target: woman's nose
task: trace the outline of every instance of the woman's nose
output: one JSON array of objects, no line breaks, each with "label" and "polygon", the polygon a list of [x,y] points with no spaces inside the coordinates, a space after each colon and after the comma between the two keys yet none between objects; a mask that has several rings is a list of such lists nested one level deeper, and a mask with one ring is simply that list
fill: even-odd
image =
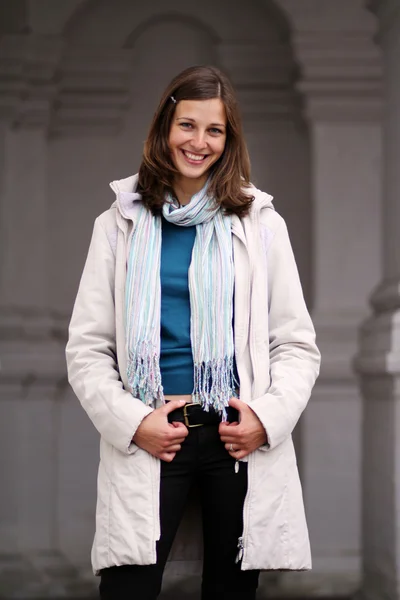
[{"label": "woman's nose", "polygon": [[196,131],[198,132],[194,132],[191,142],[192,145],[194,149],[200,150],[205,148],[206,146],[206,141],[205,132]]}]

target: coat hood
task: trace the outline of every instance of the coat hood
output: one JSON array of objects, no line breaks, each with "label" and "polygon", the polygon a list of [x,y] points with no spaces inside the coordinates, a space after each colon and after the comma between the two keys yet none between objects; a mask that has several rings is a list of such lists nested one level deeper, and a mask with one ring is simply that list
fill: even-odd
[{"label": "coat hood", "polygon": [[[138,177],[138,173],[129,177],[111,182],[110,186],[116,195],[116,200],[113,204],[113,206],[117,206],[122,215],[127,218],[132,218],[132,211],[135,202],[141,200],[141,195],[136,192]],[[264,208],[268,208],[275,209],[272,203],[273,197],[252,185],[248,188],[247,188],[254,197],[253,208],[251,209],[257,212]]]}]

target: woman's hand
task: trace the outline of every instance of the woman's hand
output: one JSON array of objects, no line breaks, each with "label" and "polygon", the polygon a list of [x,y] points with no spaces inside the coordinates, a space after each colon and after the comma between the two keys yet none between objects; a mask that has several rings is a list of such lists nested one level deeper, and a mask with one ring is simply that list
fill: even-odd
[{"label": "woman's hand", "polygon": [[160,408],[156,409],[144,418],[133,437],[133,442],[154,456],[166,462],[171,462],[174,458],[177,452],[181,449],[181,445],[188,434],[188,429],[183,423],[177,422],[169,423],[167,417],[169,413],[185,404],[185,400],[171,400]]},{"label": "woman's hand", "polygon": [[221,441],[225,443],[225,448],[233,458],[238,460],[243,458],[267,442],[267,435],[264,427],[258,417],[249,405],[236,398],[231,398],[229,405],[238,410],[240,415],[240,422],[222,422],[219,426],[219,432]]}]

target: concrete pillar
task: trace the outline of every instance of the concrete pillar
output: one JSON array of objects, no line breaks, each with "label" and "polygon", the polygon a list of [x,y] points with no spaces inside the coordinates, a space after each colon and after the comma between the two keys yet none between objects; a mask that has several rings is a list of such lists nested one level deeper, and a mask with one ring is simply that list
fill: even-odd
[{"label": "concrete pillar", "polygon": [[363,564],[362,598],[371,599],[399,600],[400,596],[400,236],[399,232],[400,224],[400,82],[399,75],[400,53],[400,0],[369,1],[369,6],[378,17],[379,25],[378,39],[383,51],[384,75],[384,103],[385,107],[383,147],[383,211],[382,244],[383,274],[381,282],[371,296],[372,315],[363,325],[360,332],[359,351],[356,362],[356,367],[360,375],[363,398],[363,441],[362,518]]},{"label": "concrete pillar", "polygon": [[[59,381],[64,378],[64,362],[62,345],[53,337],[53,320],[48,310],[47,249],[47,128],[54,91],[51,81],[57,61],[58,44],[55,40],[43,39],[33,36],[3,36],[0,46],[1,66],[6,70],[2,74],[2,84],[0,140],[0,254],[0,424],[2,488],[4,492],[0,496],[0,564],[4,553],[26,551],[51,551],[55,544],[55,523],[52,512],[55,494],[55,476],[57,456],[57,431],[54,420],[55,410],[54,397]],[[13,77],[7,71],[7,64],[14,64]]]},{"label": "concrete pillar", "polygon": [[293,17],[293,43],[301,74],[297,88],[303,93],[310,132],[311,153],[313,296],[313,318],[322,355],[321,373],[309,405],[300,422],[300,466],[313,555],[313,571],[306,574],[284,575],[283,586],[298,587],[301,581],[316,594],[351,594],[358,588],[360,579],[361,399],[351,365],[357,346],[357,330],[368,311],[365,300],[368,291],[380,278],[379,250],[380,246],[380,196],[379,192],[381,139],[380,115],[381,69],[379,53],[372,42],[373,21],[351,2],[336,2],[334,14],[330,1],[282,0],[281,4]]}]

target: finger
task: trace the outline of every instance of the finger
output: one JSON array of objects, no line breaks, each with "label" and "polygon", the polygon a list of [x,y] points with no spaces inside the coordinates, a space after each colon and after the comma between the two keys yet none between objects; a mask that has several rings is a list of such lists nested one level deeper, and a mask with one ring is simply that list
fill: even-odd
[{"label": "finger", "polygon": [[163,452],[164,451],[168,451],[168,448],[175,445],[180,445],[180,442],[175,438],[164,438],[164,439],[160,441],[160,446]]},{"label": "finger", "polygon": [[226,450],[234,457],[237,457],[238,454],[244,450],[244,449],[240,447],[236,444],[236,445],[233,443],[226,443],[225,446]]},{"label": "finger", "polygon": [[219,427],[225,428],[238,426],[239,424],[239,422],[237,421],[232,422],[222,421]]},{"label": "finger", "polygon": [[181,445],[185,440],[185,438],[175,438],[175,437],[167,441],[166,445],[177,445],[175,444]]},{"label": "finger", "polygon": [[189,431],[185,424],[181,422],[179,422],[173,421],[173,422],[169,424],[171,425],[176,429],[180,429],[179,434],[185,437],[188,435]]},{"label": "finger", "polygon": [[167,443],[171,444],[172,443],[181,443],[186,439],[187,435],[187,431],[186,426],[184,431],[180,429],[178,430],[174,428],[169,429],[169,430],[165,436],[164,439]]},{"label": "finger", "polygon": [[239,449],[238,447],[234,447],[236,446],[232,443],[227,443],[225,444],[225,448],[230,454],[234,455]]},{"label": "finger", "polygon": [[226,422],[221,422],[219,426],[219,433],[222,434],[227,434],[231,432],[234,426],[235,427],[239,425],[239,423],[238,422],[234,422],[230,423]]},{"label": "finger", "polygon": [[164,413],[164,414],[168,414],[173,411],[177,409],[182,407],[186,402],[185,400],[173,400],[166,402],[161,408],[160,406],[160,411]]},{"label": "finger", "polygon": [[166,462],[172,462],[172,461],[175,457],[176,453],[174,452],[161,452],[158,457],[162,460]]},{"label": "finger", "polygon": [[229,452],[229,453],[232,457],[233,458],[237,460],[241,460],[251,452],[244,450],[238,450],[240,451],[233,452]]},{"label": "finger", "polygon": [[246,409],[247,408],[247,404],[239,399],[239,398],[232,397],[229,401],[229,405],[234,408],[238,410],[239,412]]},{"label": "finger", "polygon": [[175,444],[171,444],[164,449],[164,452],[173,453],[175,453],[181,450],[181,445],[179,444],[173,443]]},{"label": "finger", "polygon": [[232,443],[238,445],[239,439],[240,439],[239,436],[231,435],[232,434],[228,434],[226,435],[220,435],[220,438],[223,443]]},{"label": "finger", "polygon": [[170,444],[173,445],[181,445],[185,440],[185,438],[181,439],[182,438],[176,438],[178,439],[174,439],[170,441]]}]

